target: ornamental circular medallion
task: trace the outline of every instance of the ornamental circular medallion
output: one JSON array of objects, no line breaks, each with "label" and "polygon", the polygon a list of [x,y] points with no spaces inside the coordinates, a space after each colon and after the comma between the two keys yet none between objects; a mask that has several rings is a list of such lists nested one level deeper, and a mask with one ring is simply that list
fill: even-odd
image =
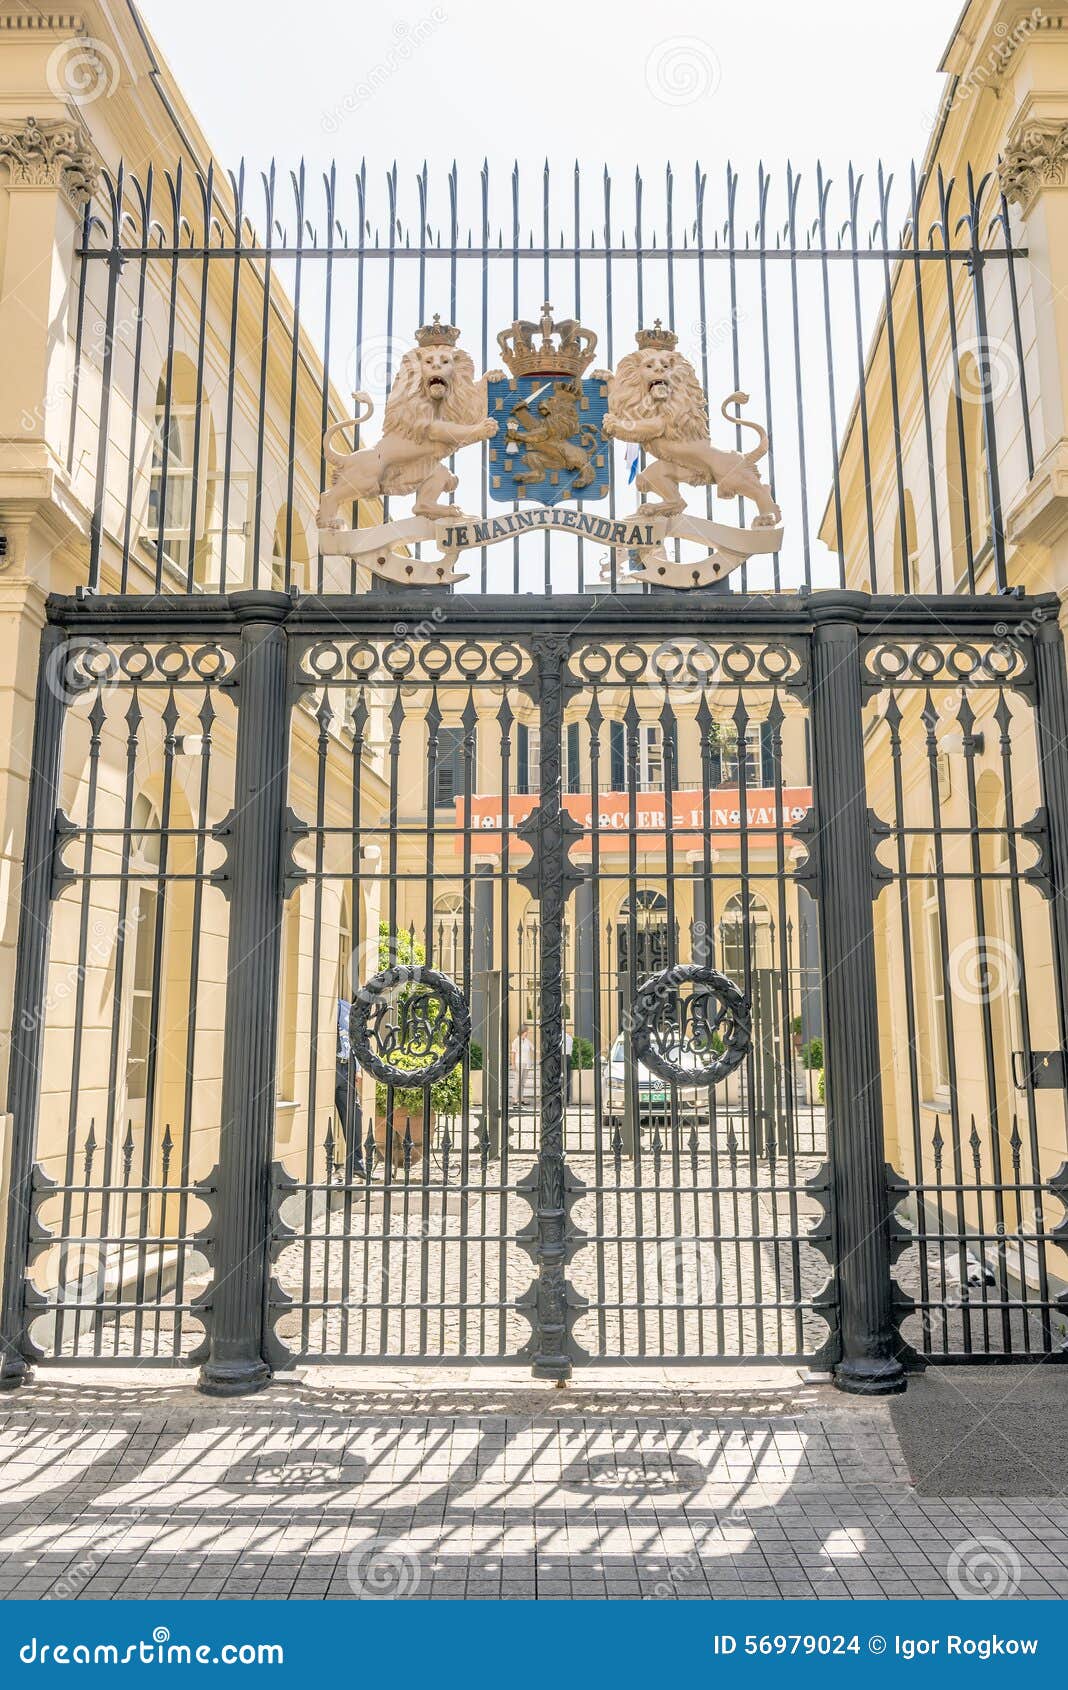
[{"label": "ornamental circular medallion", "polygon": [[449,976],[425,966],[396,964],[380,972],[357,990],[352,1005],[349,1028],[350,1042],[357,1060],[381,1083],[407,1087],[426,1087],[450,1072],[462,1056],[472,1034],[469,1010],[458,987]]},{"label": "ornamental circular medallion", "polygon": [[679,964],[647,980],[634,997],[632,1042],[635,1059],[659,1077],[688,1085],[717,1083],[740,1066],[750,1045],[752,1030],[751,1004],[737,985],[723,974],[705,965]]}]

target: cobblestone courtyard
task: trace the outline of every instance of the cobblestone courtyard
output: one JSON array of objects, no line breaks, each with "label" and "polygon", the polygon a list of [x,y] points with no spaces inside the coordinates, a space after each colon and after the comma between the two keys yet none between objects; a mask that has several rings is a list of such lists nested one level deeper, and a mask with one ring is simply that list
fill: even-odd
[{"label": "cobblestone courtyard", "polygon": [[211,1403],[176,1379],[54,1375],[0,1400],[0,1588],[5,1598],[606,1598],[923,1598],[996,1595],[1053,1600],[1068,1595],[1068,1508],[1059,1474],[1045,1454],[1063,1429],[1068,1380],[1058,1369],[991,1369],[928,1374],[892,1403],[849,1399],[787,1371],[740,1377],[740,1370],[667,1381],[662,1371],[624,1372],[557,1391],[531,1387],[520,1372],[443,1376],[424,1370],[360,1376],[313,1370],[243,1402]]}]

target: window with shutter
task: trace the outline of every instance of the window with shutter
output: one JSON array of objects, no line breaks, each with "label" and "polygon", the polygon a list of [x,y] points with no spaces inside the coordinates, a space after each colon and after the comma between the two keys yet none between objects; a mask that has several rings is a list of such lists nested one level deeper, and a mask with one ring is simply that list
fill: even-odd
[{"label": "window with shutter", "polygon": [[464,731],[462,726],[442,726],[439,732],[434,802],[436,808],[450,807],[464,791],[464,757],[463,753]]},{"label": "window with shutter", "polygon": [[529,730],[525,724],[518,723],[516,733],[516,791],[520,794],[526,794],[530,792],[529,769]]},{"label": "window with shutter", "polygon": [[762,721],[759,728],[761,785],[766,788],[775,788],[775,760],[773,744],[772,726],[768,721]]},{"label": "window with shutter", "polygon": [[580,727],[576,721],[567,725],[565,748],[565,790],[570,793],[578,793],[581,789],[580,738]]},{"label": "window with shutter", "polygon": [[610,775],[610,790],[619,792],[626,791],[625,756],[625,725],[619,721],[610,721],[609,726]]}]

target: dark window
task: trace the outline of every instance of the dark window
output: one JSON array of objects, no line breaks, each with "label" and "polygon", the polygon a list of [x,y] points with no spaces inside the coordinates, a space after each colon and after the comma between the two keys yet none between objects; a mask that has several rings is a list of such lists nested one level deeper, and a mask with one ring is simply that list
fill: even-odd
[{"label": "dark window", "polygon": [[763,787],[773,789],[775,785],[775,760],[773,744],[772,725],[764,720],[760,725],[760,758],[761,780]]},{"label": "dark window", "polygon": [[625,752],[625,728],[623,723],[618,721],[609,721],[610,772],[610,790],[619,792],[626,791]]},{"label": "dark window", "polygon": [[570,793],[578,793],[580,789],[580,727],[576,721],[567,725],[566,732],[566,790]]},{"label": "dark window", "polygon": [[449,807],[464,791],[464,730],[462,726],[444,726],[439,729],[434,803],[436,808]]},{"label": "dark window", "polygon": [[517,726],[516,745],[516,791],[520,794],[527,794],[530,790],[529,728],[520,722]]}]

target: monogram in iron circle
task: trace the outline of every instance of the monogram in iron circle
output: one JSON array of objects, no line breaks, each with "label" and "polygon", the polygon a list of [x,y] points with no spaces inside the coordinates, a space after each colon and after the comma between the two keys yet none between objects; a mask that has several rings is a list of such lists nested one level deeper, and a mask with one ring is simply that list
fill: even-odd
[{"label": "monogram in iron circle", "polygon": [[[737,1069],[744,1060],[752,1035],[751,1004],[739,987],[725,975],[709,967],[695,964],[677,964],[646,981],[634,995],[632,1044],[635,1059],[664,1080],[713,1085]],[[681,996],[679,988],[688,985],[694,988],[688,998]]]},{"label": "monogram in iron circle", "polygon": [[[426,1087],[450,1072],[461,1058],[471,1036],[471,1021],[467,1005],[456,983],[444,973],[424,966],[396,964],[378,973],[355,992],[350,1021],[350,1041],[358,1061],[381,1083],[407,1087]],[[397,987],[402,988],[396,999],[392,996]]]}]

